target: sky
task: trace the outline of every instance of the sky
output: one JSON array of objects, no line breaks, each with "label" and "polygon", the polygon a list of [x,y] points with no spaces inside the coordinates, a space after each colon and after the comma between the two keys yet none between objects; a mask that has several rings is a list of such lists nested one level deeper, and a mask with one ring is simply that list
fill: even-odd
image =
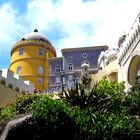
[{"label": "sky", "polygon": [[81,47],[103,45],[107,45],[111,48],[117,47],[118,42],[118,38],[124,34],[124,33],[128,33],[132,25],[140,11],[140,0],[0,0],[0,69],[5,68],[9,68],[10,62],[10,52],[13,44],[20,40],[22,36],[29,32],[33,32],[34,29],[38,29],[39,32],[45,35],[55,48],[57,52],[57,56],[61,56],[61,49],[66,48]]}]

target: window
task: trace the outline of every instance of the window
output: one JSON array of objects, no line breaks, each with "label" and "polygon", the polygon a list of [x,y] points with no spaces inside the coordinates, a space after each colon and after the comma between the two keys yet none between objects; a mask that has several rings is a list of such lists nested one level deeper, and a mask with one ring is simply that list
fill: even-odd
[{"label": "window", "polygon": [[60,77],[56,77],[56,84],[60,83]]},{"label": "window", "polygon": [[55,68],[55,72],[58,73],[60,73],[61,68],[59,67],[61,66],[56,66]]},{"label": "window", "polygon": [[38,67],[38,72],[39,74],[43,74],[43,67],[41,66]]},{"label": "window", "polygon": [[73,70],[73,68],[72,64],[69,64],[68,66],[68,70],[71,71]]},{"label": "window", "polygon": [[43,49],[39,49],[39,54],[40,56],[44,56],[45,54],[45,50]]},{"label": "window", "polygon": [[25,49],[21,48],[19,50],[19,55],[23,55],[24,50]]},{"label": "window", "polygon": [[70,55],[68,58],[69,61],[72,61],[72,57]]},{"label": "window", "polygon": [[18,66],[16,72],[16,74],[20,74],[21,72],[21,66]]},{"label": "window", "polygon": [[43,79],[41,78],[38,79],[38,84],[42,84],[43,83]]},{"label": "window", "polygon": [[82,56],[83,58],[87,58],[87,54],[85,53],[83,53]]}]

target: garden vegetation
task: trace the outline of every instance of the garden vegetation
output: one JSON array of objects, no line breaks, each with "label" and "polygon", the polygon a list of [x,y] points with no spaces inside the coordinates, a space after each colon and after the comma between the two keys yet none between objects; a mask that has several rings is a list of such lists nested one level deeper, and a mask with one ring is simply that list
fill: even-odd
[{"label": "garden vegetation", "polygon": [[[140,88],[137,82],[128,92],[124,92],[124,82],[115,84],[111,83],[105,78],[96,84],[90,90],[87,85],[81,84],[76,83],[73,89],[66,91],[62,94],[60,94],[60,99],[54,99],[50,96],[41,94],[25,95],[18,97],[16,101],[5,107],[1,109],[0,118],[0,124],[5,125],[8,121],[28,114],[32,114],[32,119],[26,122],[26,126],[22,127],[24,130],[24,135],[26,134],[30,140],[58,139],[83,140],[106,140],[112,139],[116,140],[127,139],[135,139],[135,140],[140,138],[139,130],[140,126],[140,122],[139,118],[140,114]],[[11,132],[16,133],[16,129]],[[28,134],[25,132],[28,131]]]}]

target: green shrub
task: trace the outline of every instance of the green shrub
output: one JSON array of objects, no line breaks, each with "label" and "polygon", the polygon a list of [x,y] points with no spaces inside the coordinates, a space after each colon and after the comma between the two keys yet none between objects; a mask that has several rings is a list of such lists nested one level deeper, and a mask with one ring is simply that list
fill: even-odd
[{"label": "green shrub", "polygon": [[[38,101],[34,104],[33,115],[37,120],[37,122],[41,123],[40,128],[43,132],[44,131],[45,135],[52,137],[55,136],[53,135],[58,136],[58,132],[61,135],[67,134],[72,139],[76,139],[80,140],[82,139],[86,140],[97,139],[113,139],[111,138],[117,139],[121,137],[124,133],[126,135],[127,139],[129,139],[134,136],[135,130],[135,124],[131,116],[126,116],[125,111],[123,111],[120,113],[110,113],[106,114],[102,113],[102,115],[98,109],[95,113],[92,108],[81,108],[77,106],[72,106],[66,102],[62,100],[53,100],[50,98],[45,96]],[[72,134],[68,132],[71,130]],[[43,130],[41,129],[46,128]]]},{"label": "green shrub", "polygon": [[40,127],[38,131],[39,132],[40,130],[40,134],[39,135],[45,139],[44,137],[51,137],[51,139],[67,139],[67,138],[71,139],[75,139],[75,132],[79,129],[76,129],[76,124],[73,118],[68,114],[68,109],[70,113],[70,111],[72,111],[68,104],[61,100],[54,100],[49,97],[45,96],[44,97],[39,100],[41,101],[39,101],[34,104],[33,115],[37,120],[36,121],[41,125],[39,125]]},{"label": "green shrub", "polygon": [[[139,94],[132,96],[132,94],[128,95],[124,93],[124,83],[119,83],[114,84],[109,82],[105,78],[98,83],[90,90],[86,89],[82,86],[77,84],[74,89],[64,92],[66,96],[61,99],[57,100],[52,99],[52,97],[39,95],[38,94],[32,95],[23,95],[19,97],[16,101],[9,106],[5,108],[1,109],[1,114],[2,118],[11,118],[16,116],[20,114],[25,114],[31,112],[33,113],[34,122],[31,123],[36,126],[35,129],[34,138],[46,139],[47,137],[51,137],[51,139],[62,139],[89,140],[94,139],[92,140],[103,139],[139,139],[135,135],[140,125],[137,121],[129,111],[127,104],[131,106],[133,102],[133,104],[139,105]],[[135,110],[138,106],[133,106]],[[139,93],[138,91],[134,93]]]},{"label": "green shrub", "polygon": [[32,111],[32,104],[41,98],[41,96],[39,95],[20,95],[22,96],[17,96],[19,97],[15,100],[16,101],[10,104],[10,105],[5,107],[1,110],[2,114],[3,117],[6,118],[11,118],[11,116],[14,117],[21,114],[25,114],[31,111]]},{"label": "green shrub", "polygon": [[15,91],[20,92],[20,90],[18,86],[17,88],[16,86]]},{"label": "green shrub", "polygon": [[95,84],[91,90],[85,89],[85,86],[81,85],[76,83],[75,87],[70,90],[66,91],[65,92],[65,96],[60,97],[62,98],[71,104],[71,105],[76,106],[81,106],[79,107],[84,108],[91,107],[96,113],[96,111],[100,111],[100,113],[111,112],[117,112],[120,110],[121,110],[123,98],[124,90],[124,83],[118,83],[114,84],[109,82],[105,77],[104,79],[100,81],[96,84]]},{"label": "green shrub", "polygon": [[6,81],[3,79],[2,78],[1,83],[2,85],[6,85]]},{"label": "green shrub", "polygon": [[11,89],[13,89],[13,85],[10,83],[9,82],[8,87]]}]

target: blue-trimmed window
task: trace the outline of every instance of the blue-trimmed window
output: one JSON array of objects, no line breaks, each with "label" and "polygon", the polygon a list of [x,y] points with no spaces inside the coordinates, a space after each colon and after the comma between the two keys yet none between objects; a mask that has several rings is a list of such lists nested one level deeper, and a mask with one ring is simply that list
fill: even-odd
[{"label": "blue-trimmed window", "polygon": [[38,78],[38,84],[42,84],[43,83],[43,79],[41,78],[42,77]]},{"label": "blue-trimmed window", "polygon": [[18,66],[16,72],[16,74],[20,74],[22,69],[22,67],[20,66]]},{"label": "blue-trimmed window", "polygon": [[40,56],[44,56],[45,54],[45,50],[41,48],[39,50],[39,54]]},{"label": "blue-trimmed window", "polygon": [[24,48],[19,48],[19,55],[23,55],[24,51]]}]

